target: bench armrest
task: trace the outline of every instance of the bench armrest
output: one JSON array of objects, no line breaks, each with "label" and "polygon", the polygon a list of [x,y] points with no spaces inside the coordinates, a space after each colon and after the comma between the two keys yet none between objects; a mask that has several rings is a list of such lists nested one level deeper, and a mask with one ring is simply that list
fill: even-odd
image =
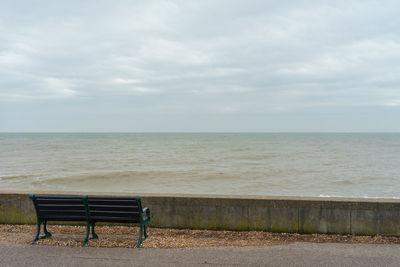
[{"label": "bench armrest", "polygon": [[144,223],[145,222],[149,222],[150,220],[150,212],[149,208],[145,207],[143,210],[144,217],[142,217]]}]

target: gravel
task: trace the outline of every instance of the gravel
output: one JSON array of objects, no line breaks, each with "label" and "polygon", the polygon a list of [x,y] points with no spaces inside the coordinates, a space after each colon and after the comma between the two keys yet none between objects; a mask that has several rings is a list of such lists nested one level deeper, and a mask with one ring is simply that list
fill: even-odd
[{"label": "gravel", "polygon": [[[174,229],[148,228],[149,237],[142,243],[142,247],[147,248],[178,248],[201,247],[228,246],[266,246],[282,244],[287,244],[295,242],[334,243],[359,243],[382,244],[400,244],[400,238],[387,236],[362,236],[340,235],[315,234],[275,233],[256,231],[224,231],[202,230]],[[99,236],[99,240],[89,240],[86,246],[97,247],[135,247],[138,239],[139,231],[139,227],[125,226],[96,226],[96,232]],[[63,246],[69,246],[73,247],[80,246],[84,238],[86,231],[86,227],[82,226],[48,225],[48,230],[54,235],[50,238],[40,240],[36,243],[40,245]],[[36,232],[36,226],[32,225],[12,225],[4,224],[0,226],[0,241],[17,244],[30,244],[32,241]]]}]

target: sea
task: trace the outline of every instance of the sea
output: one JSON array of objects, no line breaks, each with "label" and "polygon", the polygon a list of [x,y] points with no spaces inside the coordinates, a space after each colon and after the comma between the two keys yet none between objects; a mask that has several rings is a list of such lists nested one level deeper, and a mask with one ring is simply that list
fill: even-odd
[{"label": "sea", "polygon": [[0,190],[48,191],[105,192],[183,194],[251,195],[272,196],[337,197],[378,198],[400,198],[400,133],[0,133]]}]

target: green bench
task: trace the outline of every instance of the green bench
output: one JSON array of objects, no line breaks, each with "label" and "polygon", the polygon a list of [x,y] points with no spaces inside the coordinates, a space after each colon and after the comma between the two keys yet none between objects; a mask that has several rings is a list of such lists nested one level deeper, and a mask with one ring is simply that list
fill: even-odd
[{"label": "green bench", "polygon": [[[150,210],[147,208],[142,209],[141,199],[140,196],[133,197],[103,196],[91,196],[85,195],[81,196],[59,195],[37,195],[31,194],[30,197],[32,200],[36,211],[37,219],[37,232],[32,243],[33,244],[40,239],[51,237],[51,233],[46,228],[48,221],[65,221],[86,222],[87,229],[85,238],[82,244],[83,247],[88,242],[91,227],[92,233],[92,238],[97,239],[98,237],[94,230],[96,222],[127,223],[140,223],[140,230],[139,239],[136,246],[139,248],[143,240],[147,238],[147,225],[150,221]],[[43,227],[44,235],[40,237],[41,227],[43,223]]]}]

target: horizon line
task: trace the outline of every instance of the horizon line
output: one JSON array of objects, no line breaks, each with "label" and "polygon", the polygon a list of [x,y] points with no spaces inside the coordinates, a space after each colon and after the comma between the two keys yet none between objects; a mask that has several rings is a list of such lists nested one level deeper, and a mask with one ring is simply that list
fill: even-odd
[{"label": "horizon line", "polygon": [[313,134],[331,134],[335,133],[346,134],[357,134],[384,133],[400,133],[400,131],[0,131],[0,134],[308,134],[306,133]]}]

